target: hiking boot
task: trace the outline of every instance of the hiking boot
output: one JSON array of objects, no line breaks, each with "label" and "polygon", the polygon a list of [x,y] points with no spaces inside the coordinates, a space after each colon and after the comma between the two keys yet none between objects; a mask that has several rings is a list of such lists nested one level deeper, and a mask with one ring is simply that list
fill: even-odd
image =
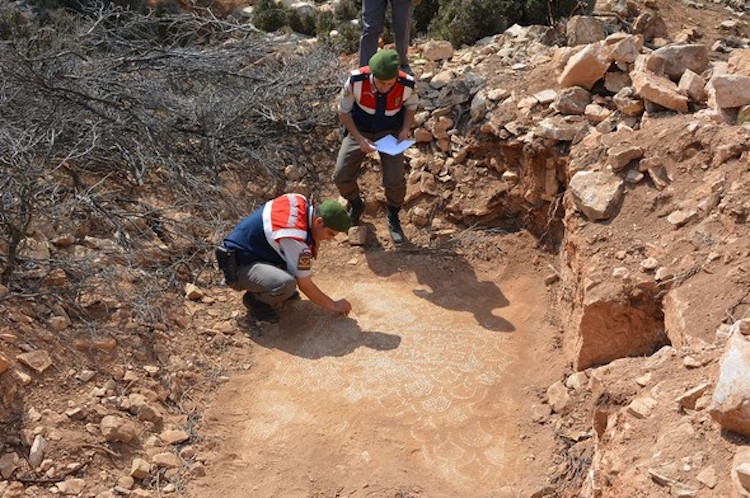
[{"label": "hiking boot", "polygon": [[275,323],[279,321],[279,316],[275,309],[269,304],[258,301],[250,292],[246,292],[243,296],[242,300],[250,315],[257,320],[271,323]]},{"label": "hiking boot", "polygon": [[365,207],[364,201],[361,197],[357,197],[357,198],[348,202],[349,206],[348,213],[353,227],[359,225],[361,215],[363,214]]},{"label": "hiking boot", "polygon": [[400,207],[388,206],[387,224],[391,239],[392,239],[393,243],[397,245],[401,244],[405,241],[405,237],[402,229],[400,224],[399,215]]}]

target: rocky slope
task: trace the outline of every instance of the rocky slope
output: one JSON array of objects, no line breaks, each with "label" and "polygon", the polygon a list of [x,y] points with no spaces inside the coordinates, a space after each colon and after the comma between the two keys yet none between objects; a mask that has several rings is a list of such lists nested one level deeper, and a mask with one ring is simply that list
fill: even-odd
[{"label": "rocky slope", "polygon": [[[444,209],[464,215],[515,217],[544,242],[556,220],[545,221],[545,214],[560,212],[561,196],[564,228],[559,265],[548,280],[559,288],[564,348],[571,359],[571,371],[546,392],[550,417],[533,412],[530,418],[557,428],[568,458],[546,475],[556,493],[569,496],[655,496],[661,493],[677,496],[746,496],[743,467],[746,456],[738,442],[747,435],[745,413],[747,366],[742,331],[748,327],[750,241],[746,227],[748,180],[748,62],[747,38],[736,39],[736,29],[747,35],[742,15],[715,22],[714,39],[702,39],[701,28],[670,29],[657,10],[619,10],[615,4],[612,17],[573,18],[567,25],[568,48],[548,48],[558,33],[532,29],[511,30],[471,50],[456,55],[432,74],[425,96],[436,95],[436,108],[417,134],[451,155],[437,175],[438,182],[457,163],[470,163],[474,154],[484,154],[482,189],[471,188],[472,205],[461,208],[462,190],[455,191]],[[481,86],[470,102],[471,120],[500,143],[469,148],[468,161],[461,146],[467,137],[454,138],[440,107],[460,92],[445,89]],[[426,172],[412,172],[423,186]],[[566,479],[571,488],[560,491]]]}]

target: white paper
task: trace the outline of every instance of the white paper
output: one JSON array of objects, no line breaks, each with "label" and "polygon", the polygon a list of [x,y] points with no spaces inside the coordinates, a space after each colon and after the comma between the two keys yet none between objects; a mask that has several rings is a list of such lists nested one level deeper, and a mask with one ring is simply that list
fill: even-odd
[{"label": "white paper", "polygon": [[392,135],[387,135],[374,142],[378,151],[390,155],[397,155],[405,151],[409,147],[415,143],[415,140],[404,140],[400,142]]}]

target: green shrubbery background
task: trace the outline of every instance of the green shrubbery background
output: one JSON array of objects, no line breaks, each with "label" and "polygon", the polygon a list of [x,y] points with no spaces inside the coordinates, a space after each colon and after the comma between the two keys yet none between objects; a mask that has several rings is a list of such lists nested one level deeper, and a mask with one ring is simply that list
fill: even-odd
[{"label": "green shrubbery background", "polygon": [[[589,0],[423,0],[415,8],[412,22],[412,35],[424,35],[432,38],[449,40],[455,48],[472,44],[482,38],[502,32],[513,24],[529,25],[534,24],[552,25],[577,14],[592,13],[594,1]],[[261,0],[255,7],[253,21],[258,28],[269,31],[287,28],[302,33],[316,36],[325,41],[336,44],[343,50],[349,52],[356,51],[361,29],[355,22],[360,19],[362,0],[340,0],[332,13],[320,12],[314,22],[302,23],[303,29],[298,29],[300,22],[293,10],[286,8],[272,0]],[[392,43],[392,36],[389,5],[383,35],[385,43]],[[339,34],[332,38],[329,33],[335,29]]]},{"label": "green shrubbery background", "polygon": [[[482,38],[502,32],[513,24],[529,25],[534,24],[553,25],[574,15],[592,13],[594,0],[422,0],[415,8],[412,23],[412,37],[420,36],[448,40],[456,48],[472,44]],[[311,15],[299,15],[294,9],[285,7],[279,0],[258,0],[253,7],[252,22],[259,29],[269,32],[284,30],[317,37],[321,41],[347,53],[356,52],[361,32],[360,20],[362,0],[339,0],[330,11],[319,10]],[[210,9],[217,17],[233,16],[246,5],[245,0],[102,0],[106,3],[113,3],[135,10],[151,10],[158,14],[196,8]],[[76,10],[78,5],[95,0],[31,0],[30,4],[45,12],[57,9]],[[383,35],[385,43],[393,42],[392,35],[389,5]],[[12,19],[0,19],[0,31],[12,32],[14,23]],[[313,0],[318,4],[323,0]]]}]

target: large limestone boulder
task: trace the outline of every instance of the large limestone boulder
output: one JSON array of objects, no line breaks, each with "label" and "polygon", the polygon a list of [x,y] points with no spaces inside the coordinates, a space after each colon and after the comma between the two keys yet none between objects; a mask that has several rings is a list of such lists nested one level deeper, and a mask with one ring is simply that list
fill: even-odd
[{"label": "large limestone boulder", "polygon": [[710,414],[723,428],[750,437],[750,340],[740,332],[740,320],[731,327],[730,338],[720,364],[719,376],[712,400]]},{"label": "large limestone boulder", "polygon": [[619,177],[608,172],[578,171],[570,181],[569,190],[573,202],[577,209],[592,221],[609,219],[621,202],[623,189],[623,182]]},{"label": "large limestone boulder", "polygon": [[593,16],[583,16],[577,15],[570,18],[566,25],[566,37],[569,46],[583,45],[597,42],[604,39],[606,35],[604,24],[601,20]]},{"label": "large limestone boulder", "polygon": [[680,92],[678,86],[668,78],[645,72],[633,72],[631,76],[636,94],[645,99],[661,106],[682,113],[686,113],[688,109],[688,98]]},{"label": "large limestone boulder", "polygon": [[612,41],[612,46],[610,54],[610,59],[615,62],[630,64],[635,62],[643,47],[643,36],[638,36],[628,35],[618,39],[608,38],[608,42]]},{"label": "large limestone boulder", "polygon": [[730,74],[746,76],[750,77],[750,48],[746,49],[737,49],[733,50],[728,59],[728,70]]},{"label": "large limestone boulder", "polygon": [[708,90],[708,100],[709,106],[716,109],[721,108],[730,108],[739,107],[750,104],[750,76],[732,75],[719,75],[711,78],[707,86]]},{"label": "large limestone boulder", "polygon": [[655,11],[650,9],[646,9],[637,16],[632,25],[632,30],[634,34],[641,34],[646,42],[653,40],[655,38],[668,38],[668,30],[665,22],[659,14]]},{"label": "large limestone boulder", "polygon": [[449,41],[439,40],[430,40],[423,44],[422,49],[422,55],[426,60],[436,61],[448,59],[452,58],[454,53],[454,49]]},{"label": "large limestone boulder", "polygon": [[708,58],[709,50],[707,46],[699,44],[689,44],[679,45],[675,44],[660,48],[653,52],[648,58],[646,64],[646,68],[653,73],[666,76],[675,81],[678,81],[687,68],[695,73],[699,74],[706,70],[708,66]]},{"label": "large limestone boulder", "polygon": [[569,58],[563,71],[558,80],[561,87],[566,87],[579,86],[584,88],[590,90],[596,82],[604,76],[611,63],[609,57],[609,47],[601,44],[592,44],[587,46],[575,55]]}]

